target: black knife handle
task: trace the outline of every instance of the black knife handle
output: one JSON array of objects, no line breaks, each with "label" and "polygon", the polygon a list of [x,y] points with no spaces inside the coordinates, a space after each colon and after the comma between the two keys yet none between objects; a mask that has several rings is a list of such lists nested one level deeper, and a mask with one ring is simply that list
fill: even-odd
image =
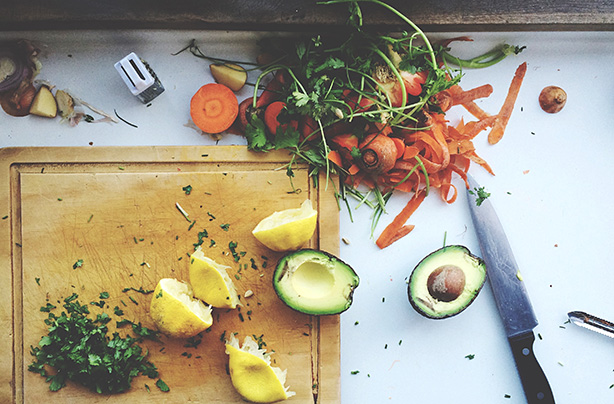
[{"label": "black knife handle", "polygon": [[527,400],[528,404],[554,404],[554,399],[552,391],[548,381],[534,354],[533,345],[535,338],[533,331],[510,338],[509,341]]}]

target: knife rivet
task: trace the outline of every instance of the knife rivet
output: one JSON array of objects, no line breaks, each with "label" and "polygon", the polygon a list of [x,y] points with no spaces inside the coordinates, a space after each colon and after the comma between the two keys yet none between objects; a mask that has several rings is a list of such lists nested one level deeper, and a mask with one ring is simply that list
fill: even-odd
[{"label": "knife rivet", "polygon": [[522,353],[524,356],[528,356],[530,353],[530,349],[528,348],[524,348],[522,349]]}]

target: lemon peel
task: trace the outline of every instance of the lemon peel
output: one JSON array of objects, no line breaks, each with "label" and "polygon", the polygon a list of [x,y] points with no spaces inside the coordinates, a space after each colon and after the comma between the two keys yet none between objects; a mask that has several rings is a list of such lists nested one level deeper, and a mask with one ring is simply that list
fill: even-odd
[{"label": "lemon peel", "polygon": [[240,301],[234,284],[227,271],[230,267],[218,263],[206,256],[200,247],[191,255],[189,267],[189,274],[190,282],[194,291],[194,296],[202,300],[213,307],[220,308],[236,308]]},{"label": "lemon peel", "polygon": [[210,327],[213,323],[213,319],[211,313],[211,307],[206,306],[202,301],[194,298],[192,288],[188,283],[171,278],[163,278],[158,283],[154,291],[150,305],[150,315],[155,325],[161,332],[170,337],[187,338],[194,336]]},{"label": "lemon peel", "polygon": [[301,204],[300,208],[292,208],[274,212],[270,215],[259,222],[252,232],[255,238],[271,250],[280,252],[285,251],[297,250],[308,242],[312,237],[315,231],[317,223],[317,210],[313,209],[311,202],[308,198]]},{"label": "lemon peel", "polygon": [[271,353],[267,353],[265,349],[260,348],[257,343],[250,336],[246,336],[241,347],[234,333],[226,342],[226,352],[229,356],[229,371],[232,383],[236,390],[245,400],[257,403],[270,403],[286,399],[296,395],[285,386],[286,377],[286,370],[271,366]]}]

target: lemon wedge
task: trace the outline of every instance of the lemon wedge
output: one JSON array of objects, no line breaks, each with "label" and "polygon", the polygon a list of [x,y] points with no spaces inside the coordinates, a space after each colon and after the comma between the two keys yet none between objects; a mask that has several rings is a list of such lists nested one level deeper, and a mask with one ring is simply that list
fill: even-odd
[{"label": "lemon wedge", "polygon": [[177,279],[165,278],[159,281],[154,291],[150,306],[150,316],[157,327],[161,332],[170,337],[187,338],[194,336],[210,327],[213,323],[213,319],[211,313],[211,307],[205,306],[203,302],[197,299],[193,298],[193,292],[190,285]]},{"label": "lemon wedge", "polygon": [[245,337],[243,346],[239,346],[239,341],[233,333],[226,343],[226,352],[229,356],[229,371],[232,383],[238,393],[247,401],[258,403],[270,403],[286,399],[296,394],[284,386],[286,378],[286,370],[271,366],[270,354],[264,349],[259,348],[258,344],[249,336]]},{"label": "lemon wedge", "polygon": [[230,267],[218,263],[204,255],[203,251],[199,248],[191,255],[189,267],[189,274],[190,282],[194,291],[194,296],[202,300],[213,307],[220,308],[230,308],[234,309],[240,303],[239,298],[234,285],[227,271]]},{"label": "lemon wedge", "polygon": [[317,210],[313,209],[311,202],[308,198],[302,204],[300,208],[293,208],[275,212],[259,222],[252,232],[256,239],[270,249],[276,251],[286,251],[297,250],[308,242],[313,235],[317,224]]}]

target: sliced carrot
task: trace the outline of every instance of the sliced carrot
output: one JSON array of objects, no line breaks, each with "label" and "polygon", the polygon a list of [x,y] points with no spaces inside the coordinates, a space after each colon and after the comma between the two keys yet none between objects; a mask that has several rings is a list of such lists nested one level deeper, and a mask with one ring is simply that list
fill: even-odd
[{"label": "sliced carrot", "polygon": [[256,103],[256,108],[262,108],[279,99],[281,93],[282,87],[283,75],[281,72],[277,72],[272,79],[271,79],[262,92],[257,98]]},{"label": "sliced carrot", "polygon": [[279,115],[284,108],[286,107],[286,103],[282,101],[274,101],[266,107],[264,114],[264,121],[267,128],[273,136],[277,132],[277,128],[281,126],[281,124],[278,120]]},{"label": "sliced carrot", "polygon": [[500,141],[503,136],[507,124],[510,118],[523,80],[527,69],[527,65],[524,61],[517,69],[511,83],[508,93],[499,113],[492,129],[488,136],[488,140],[490,144],[495,144]]},{"label": "sliced carrot", "polygon": [[318,137],[316,136],[319,132],[319,127],[317,122],[309,115],[306,115],[302,117],[299,125],[300,129],[300,141],[307,140],[314,140]]},{"label": "sliced carrot", "polygon": [[329,160],[339,167],[343,167],[343,162],[341,156],[338,151],[334,150],[330,150],[327,157],[328,157]]},{"label": "sliced carrot", "polygon": [[190,113],[193,121],[203,132],[212,134],[224,132],[225,130],[229,129],[237,117],[239,108],[237,97],[231,89],[224,85],[216,83],[210,83],[201,87],[193,96],[190,103]]},{"label": "sliced carrot", "polygon": [[426,192],[422,190],[415,193],[413,197],[409,200],[407,204],[403,209],[383,231],[380,235],[376,242],[377,246],[382,249],[408,234],[413,227],[411,226],[405,226],[405,224],[409,218],[417,209],[425,198]]},{"label": "sliced carrot", "polygon": [[391,138],[395,144],[397,151],[396,159],[402,158],[405,152],[405,144],[403,140],[399,138],[395,137],[391,137]]},{"label": "sliced carrot", "polygon": [[362,96],[355,92],[347,89],[342,92],[344,100],[345,100],[352,111],[357,112],[363,112],[369,109],[375,104],[374,100],[365,96]]},{"label": "sliced carrot", "polygon": [[348,169],[348,173],[351,175],[357,175],[360,170],[360,169],[357,164],[352,164]]},{"label": "sliced carrot", "polygon": [[331,142],[341,148],[346,149],[350,151],[354,148],[358,148],[359,144],[358,136],[351,134],[340,134],[330,138]]}]

